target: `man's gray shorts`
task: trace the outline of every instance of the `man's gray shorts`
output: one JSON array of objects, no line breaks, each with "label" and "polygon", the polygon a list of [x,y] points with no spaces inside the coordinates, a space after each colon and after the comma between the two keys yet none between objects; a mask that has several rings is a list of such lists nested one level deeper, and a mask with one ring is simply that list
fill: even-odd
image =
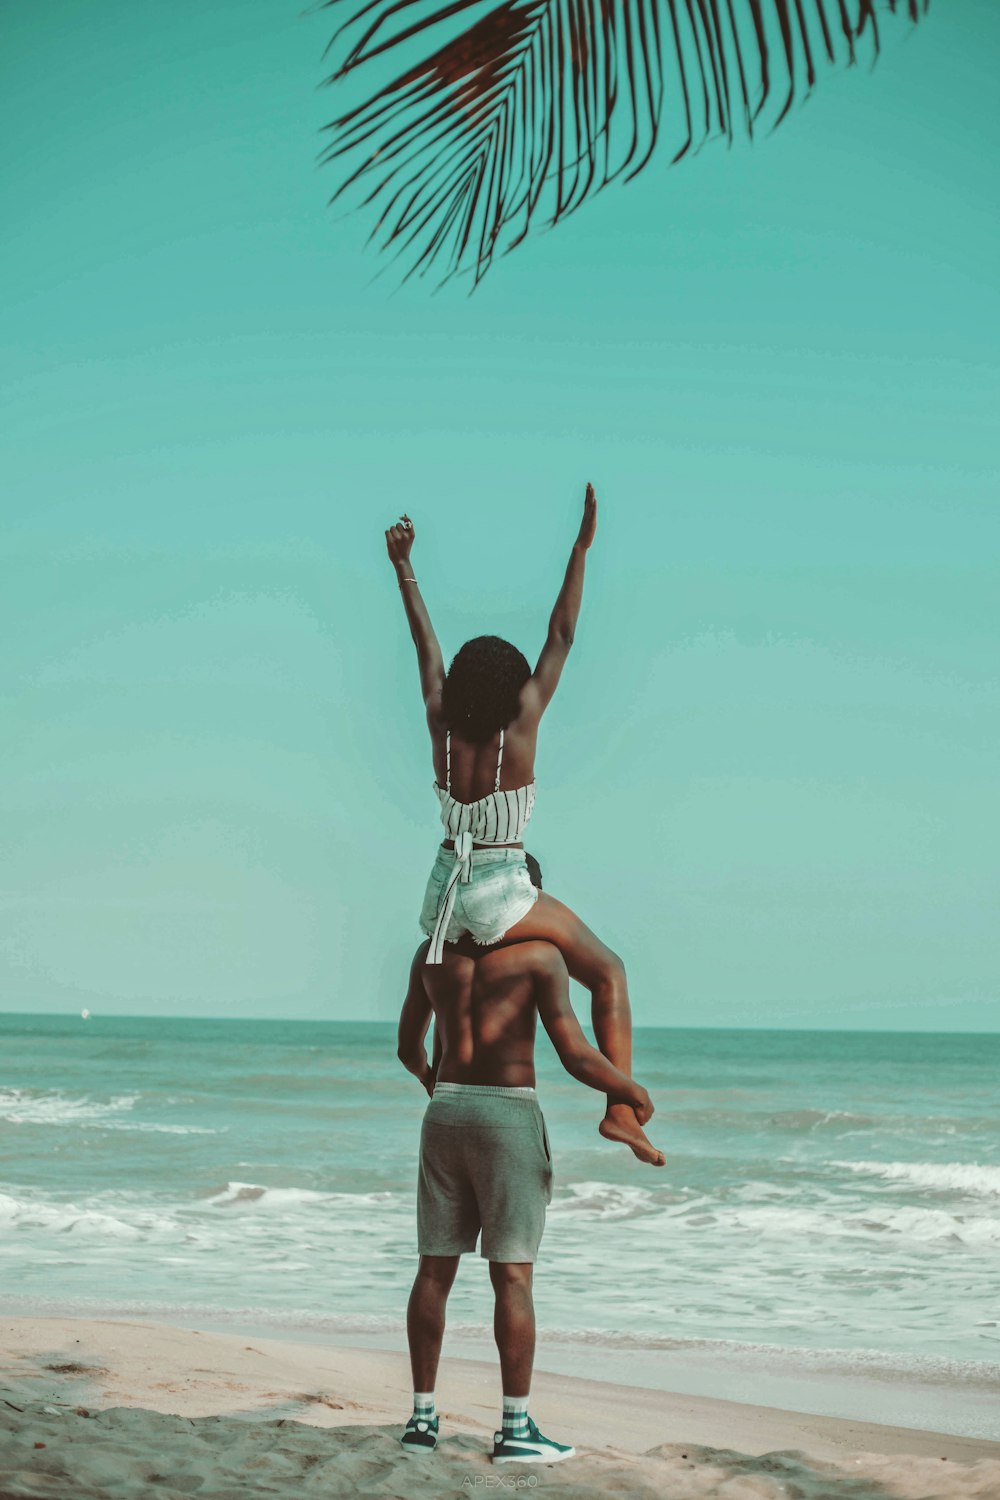
[{"label": "man's gray shorts", "polygon": [[418,1253],[422,1255],[454,1256],[473,1251],[482,1230],[481,1257],[498,1262],[535,1262],[544,1227],[546,1207],[551,1200],[553,1177],[551,1151],[537,1095],[495,1087],[438,1083],[425,1112],[421,1133],[417,1204]]}]

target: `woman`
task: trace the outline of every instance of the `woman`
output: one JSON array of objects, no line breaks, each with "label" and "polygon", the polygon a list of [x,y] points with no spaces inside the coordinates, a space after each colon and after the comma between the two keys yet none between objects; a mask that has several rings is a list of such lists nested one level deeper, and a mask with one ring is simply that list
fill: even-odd
[{"label": "woman", "polygon": [[[427,963],[440,963],[443,944],[467,934],[482,945],[541,939],[557,945],[572,977],[592,991],[592,1025],[599,1048],[614,1066],[631,1077],[631,1016],[623,964],[568,907],[532,885],[524,855],[523,834],[535,800],[534,763],[539,724],[559,682],[572,642],[581,604],[586,556],[596,532],[597,504],[592,485],[587,484],[582,521],[535,670],[512,644],[491,635],[470,640],[462,647],[446,674],[442,654],[411,565],[414,525],[406,514],[385,532],[388,555],[394,567],[416,651],[445,835],[426,889],[420,924],[431,940]],[[646,1138],[643,1128],[653,1108],[639,1114],[628,1105],[609,1101],[600,1129],[605,1138],[626,1143],[640,1160],[662,1167],[666,1158]]]}]

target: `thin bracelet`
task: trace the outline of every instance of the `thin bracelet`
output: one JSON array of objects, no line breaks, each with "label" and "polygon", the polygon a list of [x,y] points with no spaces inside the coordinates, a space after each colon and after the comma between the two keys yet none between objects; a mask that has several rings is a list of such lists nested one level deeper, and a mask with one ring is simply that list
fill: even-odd
[{"label": "thin bracelet", "polygon": [[398,583],[407,582],[417,582],[416,578],[411,576],[409,577],[402,577],[398,579]]}]

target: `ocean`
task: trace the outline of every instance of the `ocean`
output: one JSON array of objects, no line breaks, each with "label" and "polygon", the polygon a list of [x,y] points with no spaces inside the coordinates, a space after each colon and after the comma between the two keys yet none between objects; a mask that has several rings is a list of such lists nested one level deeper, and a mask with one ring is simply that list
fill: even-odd
[{"label": "ocean", "polygon": [[[668,1155],[665,1169],[648,1168],[597,1134],[603,1099],[564,1075],[544,1035],[539,1038],[539,1093],[554,1153],[556,1184],[535,1281],[540,1366],[788,1406],[857,1416],[857,1378],[910,1392],[888,1419],[1000,1437],[1000,1035],[691,1029],[637,1029],[635,1070],[658,1106],[647,1133]],[[0,1018],[0,1309],[13,1313],[138,1317],[296,1337],[405,1348],[404,1305],[415,1265],[414,1189],[423,1090],[396,1062],[394,1028],[386,1024],[2,1014]],[[448,1352],[490,1355],[491,1302],[486,1265],[468,1256],[451,1298]]]}]

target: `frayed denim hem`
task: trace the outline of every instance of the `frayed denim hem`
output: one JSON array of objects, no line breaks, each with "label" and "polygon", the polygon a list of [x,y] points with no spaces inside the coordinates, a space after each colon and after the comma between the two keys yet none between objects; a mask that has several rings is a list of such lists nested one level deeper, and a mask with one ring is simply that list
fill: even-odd
[{"label": "frayed denim hem", "polygon": [[484,947],[494,946],[504,940],[510,930],[532,910],[537,901],[539,893],[538,888],[533,888],[533,897],[529,904],[512,919],[507,927],[499,935],[486,938],[481,938],[470,932],[469,935],[477,946]]}]

